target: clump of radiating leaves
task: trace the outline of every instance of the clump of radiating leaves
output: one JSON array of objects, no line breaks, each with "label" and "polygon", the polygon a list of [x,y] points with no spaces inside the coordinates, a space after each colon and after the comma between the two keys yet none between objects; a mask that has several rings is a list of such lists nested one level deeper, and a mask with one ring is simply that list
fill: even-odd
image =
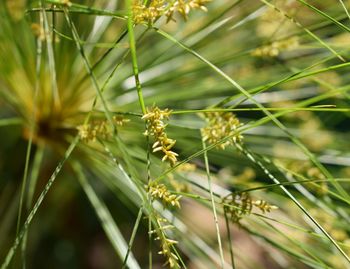
[{"label": "clump of radiating leaves", "polygon": [[[207,125],[201,129],[202,136],[204,141],[208,142],[210,144],[217,144],[217,148],[224,149],[228,146],[243,142],[242,141],[243,137],[237,129],[242,125],[237,117],[233,113],[229,112],[211,112],[205,114],[205,118],[207,122]],[[220,141],[226,138],[228,139],[222,142]]]},{"label": "clump of radiating leaves", "polygon": [[164,122],[168,120],[171,113],[171,110],[166,109],[162,110],[157,107],[153,107],[148,109],[146,114],[141,118],[146,120],[147,125],[147,129],[144,134],[147,136],[151,136],[154,138],[154,142],[152,146],[152,151],[155,152],[159,151],[163,153],[162,161],[169,161],[170,164],[174,166],[177,161],[178,154],[171,150],[174,146],[177,140],[169,139],[165,131],[167,124]]},{"label": "clump of radiating leaves", "polygon": [[264,214],[270,212],[270,211],[279,208],[270,204],[264,200],[253,200],[248,193],[244,192],[237,194],[233,193],[223,199],[223,205],[225,213],[233,223],[239,223],[243,217],[251,214],[254,207],[260,210]]},{"label": "clump of radiating leaves", "polygon": [[171,193],[164,184],[158,184],[154,182],[151,182],[148,186],[147,188],[150,195],[152,199],[158,199],[163,202],[164,207],[176,207],[180,208],[180,204],[179,201],[182,197]]},{"label": "clump of radiating leaves", "polygon": [[132,7],[133,20],[135,24],[147,23],[151,25],[158,19],[162,16],[167,16],[167,22],[174,19],[174,15],[178,13],[186,20],[190,11],[196,9],[200,9],[204,11],[208,11],[205,5],[211,0],[177,0],[173,1],[157,0],[150,0],[146,5],[144,0],[134,0]]},{"label": "clump of radiating leaves", "polygon": [[[95,142],[97,138],[98,139],[103,139],[101,140],[108,139],[112,134],[112,129],[109,123],[105,120],[94,120],[94,121],[80,125],[77,127],[79,136],[82,141],[87,142]],[[120,125],[118,126],[122,126],[126,123],[129,122],[129,119],[125,119],[122,115],[118,115],[113,117],[113,124]]]}]

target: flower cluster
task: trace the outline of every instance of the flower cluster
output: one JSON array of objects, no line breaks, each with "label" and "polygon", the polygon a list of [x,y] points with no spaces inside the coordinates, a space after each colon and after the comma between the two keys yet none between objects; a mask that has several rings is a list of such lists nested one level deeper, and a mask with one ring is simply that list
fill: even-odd
[{"label": "flower cluster", "polygon": [[241,134],[236,130],[242,125],[233,113],[229,112],[212,112],[205,115],[207,122],[207,126],[201,129],[201,132],[204,140],[211,144],[215,144],[227,137],[230,137],[225,141],[216,146],[221,149],[225,149],[225,147],[236,143],[240,143],[243,138]]},{"label": "flower cluster", "polygon": [[174,194],[171,194],[167,188],[164,184],[158,184],[150,183],[147,188],[148,189],[148,193],[151,195],[152,199],[160,199],[162,202],[164,206],[169,206],[181,208],[180,207],[179,199],[182,197]]},{"label": "flower cluster", "polygon": [[171,239],[167,236],[166,231],[174,228],[174,226],[169,224],[168,220],[157,215],[156,218],[157,228],[154,230],[150,231],[151,234],[156,234],[157,236],[154,240],[159,240],[161,244],[161,251],[158,252],[158,254],[163,255],[167,258],[166,264],[169,264],[170,269],[171,268],[180,268],[177,255],[174,253],[173,248],[174,250],[174,245],[178,243],[176,240]]},{"label": "flower cluster", "polygon": [[239,223],[239,222],[244,215],[248,215],[251,213],[253,205],[250,197],[247,193],[244,193],[240,194],[236,194],[238,195],[232,194],[231,196],[227,197],[223,200],[225,213],[227,214],[233,223]]},{"label": "flower cluster", "polygon": [[73,4],[68,0],[61,0],[61,3],[66,6],[69,7]]},{"label": "flower cluster", "polygon": [[113,120],[116,124],[116,125],[120,126],[124,126],[126,123],[130,122],[130,119],[125,118],[123,115],[115,115],[114,117],[113,115]]},{"label": "flower cluster", "polygon": [[81,140],[85,142],[96,141],[97,138],[105,139],[109,137],[110,133],[108,126],[106,122],[107,121],[94,121],[94,122],[86,124],[81,125],[77,127]]},{"label": "flower cluster", "polygon": [[254,207],[260,209],[263,214],[267,213],[274,209],[279,208],[270,204],[263,200],[252,200],[249,194],[244,192],[239,194],[233,194],[223,199],[224,210],[227,215],[233,223],[239,223],[243,216],[250,215]]},{"label": "flower cluster", "polygon": [[196,9],[200,9],[204,11],[208,11],[205,5],[212,0],[177,0],[173,1],[157,0],[150,0],[148,4],[149,5],[145,5],[143,0],[134,0],[132,7],[133,16],[133,20],[135,24],[139,24],[143,23],[152,24],[159,18],[163,15],[167,16],[167,22],[174,19],[174,14],[179,13],[186,21],[190,11]]},{"label": "flower cluster", "polygon": [[[82,141],[87,142],[95,142],[97,138],[103,139],[107,139],[111,136],[112,132],[111,128],[109,126],[108,122],[105,120],[96,120],[86,124],[80,125],[77,127],[79,136]],[[129,119],[125,119],[122,115],[118,115],[113,117],[113,121],[116,125],[123,126],[125,123],[130,121]]]},{"label": "flower cluster", "polygon": [[188,19],[188,15],[190,11],[196,9],[200,9],[206,12],[207,11],[206,4],[212,0],[177,0],[179,1],[174,1],[173,5],[168,9],[165,15],[168,17],[167,21],[173,20],[173,15],[177,12],[186,20]]},{"label": "flower cluster", "polygon": [[252,56],[263,57],[276,57],[281,53],[279,52],[294,49],[299,46],[299,41],[297,37],[292,37],[287,39],[279,41],[272,42],[271,44],[264,46],[258,48],[252,51],[251,54]]},{"label": "flower cluster", "polygon": [[144,23],[153,24],[164,12],[165,5],[165,1],[163,0],[151,0],[148,6],[144,5],[144,1],[142,0],[135,0],[133,3],[132,7],[133,21],[135,24],[139,24]]},{"label": "flower cluster", "polygon": [[255,200],[257,201],[253,201],[252,203],[255,207],[260,209],[261,210],[263,214],[271,212],[271,210],[277,209],[279,207],[272,205],[271,205],[264,200]]},{"label": "flower cluster", "polygon": [[39,26],[41,25],[37,23],[32,23],[31,25],[31,29],[34,35],[42,41],[46,40],[45,39],[45,32],[43,28],[43,27]]},{"label": "flower cluster", "polygon": [[167,257],[167,261],[164,265],[169,264],[170,268],[174,268],[174,267],[178,268],[179,266],[178,262],[178,258],[175,253],[171,251],[171,247],[168,245],[171,245],[177,243],[177,241],[167,238],[165,238],[162,243],[162,250],[157,253],[160,254],[161,254]]},{"label": "flower cluster", "polygon": [[171,110],[166,109],[161,111],[158,107],[152,107],[151,109],[147,109],[147,113],[141,118],[147,121],[147,129],[144,134],[147,136],[152,136],[155,141],[152,146],[153,152],[161,151],[164,155],[161,161],[169,161],[171,165],[175,165],[177,158],[178,154],[171,150],[177,141],[169,138],[168,139],[165,129],[167,125],[164,122],[164,120],[168,120]]}]

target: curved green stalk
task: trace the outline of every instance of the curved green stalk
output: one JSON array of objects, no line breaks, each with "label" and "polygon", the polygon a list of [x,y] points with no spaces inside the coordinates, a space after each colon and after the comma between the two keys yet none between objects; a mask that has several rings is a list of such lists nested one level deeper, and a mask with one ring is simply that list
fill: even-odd
[{"label": "curved green stalk", "polygon": [[224,258],[220,232],[217,214],[216,212],[216,208],[213,195],[212,184],[211,179],[209,166],[209,162],[206,149],[206,144],[202,136],[202,145],[204,152],[205,167],[208,181],[209,190],[210,194],[211,202],[214,218],[215,225],[217,236],[217,238],[219,249],[221,261],[221,268],[224,268]]},{"label": "curved green stalk", "polygon": [[76,136],[75,138],[66,151],[63,158],[59,163],[51,176],[46,184],[44,188],[33,207],[22,227],[19,232],[13,244],[7,254],[4,261],[1,266],[0,269],[7,269],[20,243],[24,237],[31,223],[33,218],[36,214],[48,192],[52,186],[56,179],[64,164],[70,156],[75,148],[79,141],[79,136]]},{"label": "curved green stalk", "polygon": [[129,250],[129,248],[122,235],[110,212],[105,204],[94,190],[86,178],[84,174],[83,169],[78,161],[71,160],[71,164],[75,171],[77,177],[84,191],[95,211],[99,219],[104,230],[115,250],[121,259],[123,261],[125,256],[131,258],[125,261],[129,268],[141,269],[141,268],[132,254]]},{"label": "curved green stalk", "polygon": [[136,86],[138,96],[141,109],[143,114],[147,113],[144,101],[142,91],[142,87],[139,78],[139,72],[137,58],[136,50],[136,46],[134,30],[134,25],[132,17],[132,11],[131,4],[132,6],[131,0],[126,0],[127,5],[128,9],[128,15],[127,24],[129,39],[130,46],[130,50],[134,75]]},{"label": "curved green stalk", "polygon": [[129,242],[127,252],[123,261],[122,268],[123,269],[125,269],[127,264],[128,259],[131,251],[131,249],[133,245],[136,234],[140,223],[143,212],[142,213],[143,208],[142,206],[139,210],[136,221],[135,222],[131,237]]}]

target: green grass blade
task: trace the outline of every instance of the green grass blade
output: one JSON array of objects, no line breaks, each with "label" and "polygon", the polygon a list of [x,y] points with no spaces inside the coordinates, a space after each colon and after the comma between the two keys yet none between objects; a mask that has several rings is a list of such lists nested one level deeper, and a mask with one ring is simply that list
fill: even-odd
[{"label": "green grass blade", "polygon": [[128,10],[128,18],[127,23],[129,39],[130,47],[130,51],[132,59],[132,63],[134,75],[140,106],[143,114],[146,114],[146,109],[143,97],[141,84],[139,78],[139,70],[137,61],[136,46],[135,38],[133,29],[134,25],[132,18],[132,4],[131,0],[127,0]]},{"label": "green grass blade", "polygon": [[0,119],[0,127],[5,127],[13,125],[19,125],[23,123],[23,120],[20,118],[6,118],[4,119]]},{"label": "green grass blade", "polygon": [[3,269],[7,269],[18,247],[26,233],[33,219],[41,205],[45,197],[55,181],[64,164],[71,154],[79,141],[79,137],[77,136],[70,145],[66,151],[63,158],[59,163],[51,176],[46,184],[44,188],[33,207],[18,234],[12,246],[8,252],[3,263],[0,268]]},{"label": "green grass blade", "polygon": [[262,2],[275,10],[280,13],[288,19],[293,23],[302,29],[310,36],[318,42],[324,47],[327,49],[333,54],[338,57],[341,61],[346,62],[346,60],[336,51],[321,39],[308,29],[306,28],[293,18],[277,7],[269,2],[265,0],[259,0]]},{"label": "green grass blade", "polygon": [[143,212],[142,213],[143,208],[141,207],[137,216],[137,218],[135,222],[131,237],[128,245],[128,249],[126,254],[124,260],[123,259],[122,269],[125,269],[127,264],[128,259],[131,251],[131,249],[133,245],[136,234],[140,223]]},{"label": "green grass blade", "polygon": [[[300,209],[315,225],[329,240],[337,249],[347,261],[350,265],[350,259],[346,253],[345,252],[326,230],[313,218],[302,204],[295,197],[295,196],[282,185],[280,185],[280,187],[283,191]],[[258,160],[255,159],[252,152],[248,151],[247,149],[242,147],[241,145],[237,144],[236,147],[254,163],[259,166],[262,170],[271,180],[277,184],[280,184],[280,181],[267,169],[263,163]]]},{"label": "green grass blade", "polygon": [[[71,164],[74,169],[78,179],[83,189],[95,211],[106,234],[113,247],[118,255],[122,261],[126,256],[128,252],[128,246],[112,216],[110,212],[104,202],[103,202],[87,180],[85,176],[82,168],[78,162],[71,160]],[[130,253],[129,258],[126,262],[129,268],[134,268],[136,269],[141,268],[134,257],[132,253]]]},{"label": "green grass blade", "polygon": [[222,245],[221,240],[220,230],[218,220],[214,198],[213,194],[212,185],[209,167],[209,162],[206,149],[206,145],[204,140],[202,137],[202,145],[204,152],[204,156],[206,172],[208,181],[208,185],[210,194],[212,208],[214,219],[216,232],[217,234],[217,239],[220,253],[221,263],[221,268],[224,268],[224,258]]}]

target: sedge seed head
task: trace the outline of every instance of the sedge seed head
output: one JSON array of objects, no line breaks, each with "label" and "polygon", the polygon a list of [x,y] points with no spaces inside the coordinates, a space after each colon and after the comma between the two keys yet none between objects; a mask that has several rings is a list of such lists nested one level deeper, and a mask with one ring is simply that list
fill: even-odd
[{"label": "sedge seed head", "polygon": [[163,121],[168,120],[171,113],[171,110],[168,109],[162,110],[154,106],[154,107],[147,109],[147,113],[141,118],[147,122],[147,129],[144,134],[148,136],[152,136],[154,138],[154,142],[152,146],[153,152],[162,152],[163,156],[161,161],[168,161],[172,166],[176,164],[177,160],[178,154],[172,150],[176,142],[176,140],[169,138],[166,133],[166,128],[167,124]]},{"label": "sedge seed head", "polygon": [[[242,125],[238,119],[233,113],[229,112],[214,112],[210,113],[206,113],[205,117],[207,121],[207,126],[201,129],[201,131],[204,141],[206,141],[210,144],[214,144],[218,143],[217,148],[221,149],[225,149],[227,146],[242,142],[243,136],[239,133],[237,129]],[[224,142],[220,143],[218,142],[228,137],[228,139]]]}]

